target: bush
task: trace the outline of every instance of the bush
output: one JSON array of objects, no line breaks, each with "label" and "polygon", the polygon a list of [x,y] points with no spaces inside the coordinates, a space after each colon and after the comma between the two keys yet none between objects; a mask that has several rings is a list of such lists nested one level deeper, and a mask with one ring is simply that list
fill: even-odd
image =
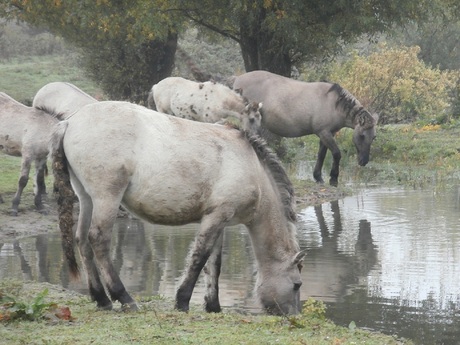
[{"label": "bush", "polygon": [[442,71],[437,68],[430,68],[418,58],[420,48],[416,46],[412,47],[389,48],[385,45],[381,45],[378,51],[366,56],[361,56],[354,52],[343,62],[336,62],[328,66],[328,80],[337,82],[347,89],[359,99],[363,105],[373,111],[379,113],[380,117],[379,123],[383,124],[392,123],[405,123],[420,119],[425,120],[441,119],[445,122],[460,115],[457,113],[459,101],[458,88],[460,77],[460,71]]}]

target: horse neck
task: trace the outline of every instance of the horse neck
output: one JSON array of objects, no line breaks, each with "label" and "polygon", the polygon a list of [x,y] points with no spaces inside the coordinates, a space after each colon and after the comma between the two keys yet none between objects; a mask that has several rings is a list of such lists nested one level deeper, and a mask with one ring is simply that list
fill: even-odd
[{"label": "horse neck", "polygon": [[[265,266],[269,266],[274,262],[280,262],[284,261],[289,257],[293,257],[299,250],[299,246],[296,238],[295,225],[287,220],[281,207],[275,207],[271,204],[267,204],[262,206],[262,212],[258,212],[257,216],[248,227],[255,254],[258,264],[262,271]],[[264,203],[263,199],[260,203]]]},{"label": "horse neck", "polygon": [[229,115],[234,116],[240,118],[246,106],[242,97],[236,93],[229,97],[224,101],[223,106],[223,111],[227,112],[228,114]]},{"label": "horse neck", "polygon": [[345,126],[349,128],[355,129],[355,128],[357,124],[356,116],[360,113],[363,108],[361,105],[362,104],[357,103],[354,107],[347,112],[343,111],[343,112],[345,115]]}]

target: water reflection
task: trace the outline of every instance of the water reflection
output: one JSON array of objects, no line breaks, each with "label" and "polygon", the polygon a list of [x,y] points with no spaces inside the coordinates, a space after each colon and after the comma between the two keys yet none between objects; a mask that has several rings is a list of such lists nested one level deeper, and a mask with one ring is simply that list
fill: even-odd
[{"label": "water reflection", "polygon": [[[459,321],[460,284],[459,235],[460,215],[459,188],[423,191],[390,189],[386,190],[367,190],[354,197],[317,207],[304,209],[300,215],[302,220],[300,224],[302,240],[305,246],[310,247],[311,254],[306,259],[310,267],[309,278],[315,282],[318,288],[310,292],[318,298],[329,302],[328,316],[336,322],[345,326],[354,321],[361,327],[366,327],[410,338],[420,344],[457,344],[460,338]],[[320,273],[329,269],[330,273]]]},{"label": "water reflection", "polygon": [[[339,206],[339,201],[334,201],[328,204],[320,205],[309,208],[300,215],[299,229],[301,246],[308,249],[308,254],[304,261],[304,275],[306,284],[303,285],[303,296],[311,296],[326,301],[337,301],[344,295],[351,284],[356,284],[368,274],[371,269],[377,262],[377,247],[373,243],[370,223],[364,219],[359,220],[357,226],[357,237],[355,243],[350,243],[351,249],[342,248],[347,244],[343,241],[354,241],[350,238],[352,231],[343,232],[343,223]],[[316,221],[307,217],[307,212],[313,211]],[[330,205],[330,211],[326,213],[322,209]]]},{"label": "water reflection", "polygon": [[[459,324],[460,284],[460,186],[442,190],[367,189],[352,197],[300,210],[298,228],[301,247],[309,250],[304,262],[302,296],[305,300],[310,296],[328,302],[328,317],[345,326],[354,321],[356,325],[414,339],[418,344],[456,344],[460,336]],[[173,297],[184,266],[188,250],[198,229],[197,225],[169,227],[148,224],[132,219],[119,219],[114,229],[111,255],[116,268],[129,291],[137,295],[162,295]],[[28,280],[47,281],[87,294],[86,282],[70,282],[67,267],[63,262],[59,233],[51,233],[0,244],[0,280],[9,277]],[[252,292],[254,286],[256,269],[249,236],[243,225],[226,229],[222,272],[220,282],[221,303],[223,307],[256,310]],[[203,303],[204,285],[200,279],[192,298],[193,303]]]}]

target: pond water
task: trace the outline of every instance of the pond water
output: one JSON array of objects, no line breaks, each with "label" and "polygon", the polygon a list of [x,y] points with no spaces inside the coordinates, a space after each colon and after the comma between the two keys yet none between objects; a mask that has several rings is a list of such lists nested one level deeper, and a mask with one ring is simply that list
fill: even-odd
[{"label": "pond water", "polygon": [[[458,344],[460,331],[460,185],[447,188],[412,189],[392,188],[364,188],[351,197],[314,207],[300,208],[298,226],[301,248],[309,250],[304,262],[301,296],[304,300],[311,296],[328,304],[327,316],[338,324],[348,326],[353,320],[357,326],[412,339],[417,344]],[[188,249],[197,229],[197,225],[170,227],[152,225],[133,219],[119,219],[114,229],[112,251],[112,258],[128,290],[136,296],[149,296],[157,294],[174,297],[175,289],[183,268]],[[0,243],[0,279],[11,278],[48,282],[86,293],[85,282],[69,282],[67,266],[63,263],[59,233],[53,233],[25,238],[9,243]],[[226,229],[223,268],[220,283],[221,302],[224,308],[253,312],[258,310],[252,294],[256,269],[248,234],[242,225]],[[191,301],[202,303],[204,287],[200,279]]]}]

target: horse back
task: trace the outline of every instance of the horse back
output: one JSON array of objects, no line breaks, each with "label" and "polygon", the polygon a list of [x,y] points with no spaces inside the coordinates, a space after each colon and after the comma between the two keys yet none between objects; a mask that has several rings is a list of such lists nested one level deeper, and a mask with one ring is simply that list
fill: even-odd
[{"label": "horse back", "polygon": [[336,97],[328,91],[333,84],[322,82],[309,83],[295,80],[265,71],[252,71],[236,77],[232,88],[241,88],[244,96],[251,100],[263,103],[262,114],[262,125],[273,133],[288,137],[294,137],[316,133],[326,128],[342,126],[343,119],[336,116],[335,101]]},{"label": "horse back", "polygon": [[4,93],[0,93],[0,145],[3,151],[9,155],[16,156],[20,156],[26,154],[32,157],[39,156],[41,157],[46,156],[48,142],[52,126],[58,121],[41,110],[26,106],[10,97]]},{"label": "horse back", "polygon": [[[239,131],[224,126],[188,121],[152,111],[145,108],[121,102],[100,102],[83,108],[71,118],[64,139],[64,149],[71,168],[84,187],[99,198],[118,197],[131,212],[144,219],[159,224],[182,224],[199,221],[204,215],[217,208],[228,210],[230,214],[239,214],[238,222],[249,215],[246,210],[256,202],[260,177],[256,174],[263,172],[261,165],[249,143],[244,139]],[[91,155],[88,155],[87,147],[91,147]]]}]

